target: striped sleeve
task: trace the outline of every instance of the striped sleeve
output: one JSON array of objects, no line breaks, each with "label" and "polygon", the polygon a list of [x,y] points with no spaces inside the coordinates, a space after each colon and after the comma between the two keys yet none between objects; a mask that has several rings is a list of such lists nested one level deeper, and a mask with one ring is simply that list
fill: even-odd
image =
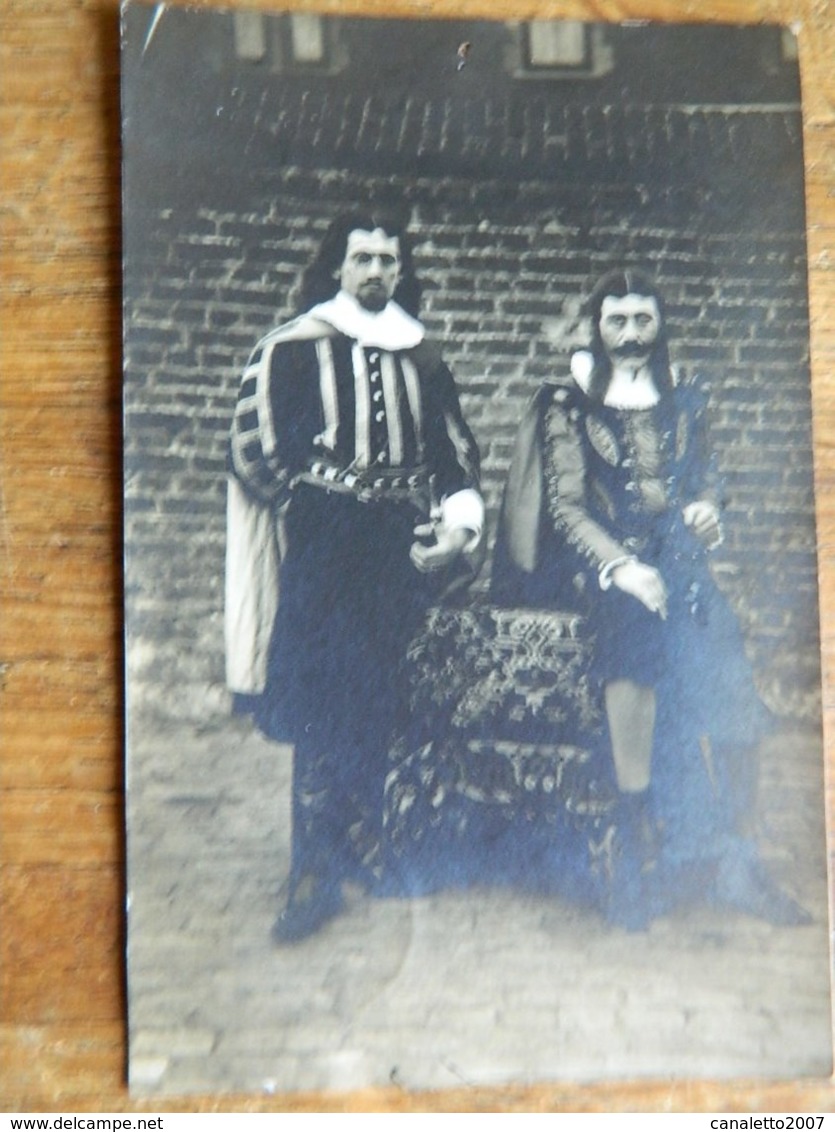
[{"label": "striped sleeve", "polygon": [[441,362],[434,375],[433,383],[439,395],[439,404],[443,442],[434,457],[435,469],[438,474],[439,485],[442,495],[465,489],[480,490],[480,461],[478,448],[472,432],[466,422],[461,409],[457,391],[453,377],[445,363]]},{"label": "striped sleeve", "polygon": [[273,355],[277,342],[267,337],[255,348],[244,371],[232,425],[229,449],[230,469],[251,495],[265,502],[277,501],[286,491],[290,473],[283,464],[277,440],[270,386]]}]

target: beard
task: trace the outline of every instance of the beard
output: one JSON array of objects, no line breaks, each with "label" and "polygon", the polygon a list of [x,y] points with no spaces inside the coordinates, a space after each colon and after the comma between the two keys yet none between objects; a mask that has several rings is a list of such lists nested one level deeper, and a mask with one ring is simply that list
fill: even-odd
[{"label": "beard", "polygon": [[362,286],[359,290],[357,296],[357,300],[363,308],[373,313],[379,313],[385,308],[389,300],[389,296],[385,288],[382,284],[370,283]]}]

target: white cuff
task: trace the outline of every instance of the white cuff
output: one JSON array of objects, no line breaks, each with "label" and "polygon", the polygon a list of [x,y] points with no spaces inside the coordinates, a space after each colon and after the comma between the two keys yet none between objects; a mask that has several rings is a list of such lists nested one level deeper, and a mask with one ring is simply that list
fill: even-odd
[{"label": "white cuff", "polygon": [[474,533],[464,548],[465,552],[470,551],[478,545],[484,524],[484,503],[479,493],[472,488],[460,490],[443,499],[440,506],[442,524],[449,529],[465,529]]},{"label": "white cuff", "polygon": [[623,555],[612,560],[605,564],[599,571],[599,583],[601,590],[607,590],[612,587],[613,582],[612,575],[618,567],[627,563],[637,561],[637,558],[633,555]]},{"label": "white cuff", "polygon": [[715,550],[723,544],[725,540],[724,529],[720,521],[719,529],[717,535],[713,541],[705,547],[706,551],[711,552]]}]

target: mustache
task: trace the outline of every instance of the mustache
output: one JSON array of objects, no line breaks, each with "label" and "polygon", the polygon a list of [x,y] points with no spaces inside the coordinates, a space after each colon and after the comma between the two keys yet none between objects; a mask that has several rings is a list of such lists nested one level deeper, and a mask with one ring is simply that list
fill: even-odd
[{"label": "mustache", "polygon": [[619,357],[639,357],[651,352],[652,346],[635,340],[631,340],[615,348],[612,352]]}]

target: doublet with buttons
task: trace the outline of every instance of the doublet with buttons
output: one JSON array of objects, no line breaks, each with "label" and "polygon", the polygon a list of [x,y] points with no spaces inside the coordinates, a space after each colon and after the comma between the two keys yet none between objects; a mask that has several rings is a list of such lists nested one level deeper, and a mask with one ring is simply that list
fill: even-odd
[{"label": "doublet with buttons", "polygon": [[[622,409],[593,402],[577,382],[548,388],[542,396],[541,437],[543,460],[544,517],[540,558],[546,571],[555,577],[559,602],[583,610],[597,642],[592,670],[601,683],[623,678],[655,686],[667,677],[671,658],[692,626],[706,621],[709,609],[716,626],[723,623],[722,636],[737,635],[732,615],[720,617],[718,610],[725,607],[709,573],[705,547],[682,520],[685,505],[700,500],[718,501],[718,476],[707,444],[705,392],[698,380],[675,379],[672,388],[651,407]],[[664,621],[635,598],[612,586],[606,569],[630,557],[659,570],[668,591],[669,617]]]},{"label": "doublet with buttons", "polygon": [[254,354],[242,386],[232,441],[233,470],[252,493],[265,499],[282,500],[299,476],[311,483],[358,493],[412,493],[425,506],[430,483],[438,499],[477,484],[478,470],[476,445],[462,417],[452,376],[436,348],[424,342],[409,350],[393,351],[364,347],[344,334],[304,341],[263,343]]},{"label": "doublet with buttons", "polygon": [[654,407],[643,409],[617,409],[593,403],[578,385],[550,387],[543,399],[543,445],[546,503],[553,528],[576,554],[579,566],[598,573],[607,563],[629,556],[643,557],[681,525],[681,508],[697,499],[718,502],[718,479],[713,459],[709,455],[705,430],[706,398],[698,382],[680,383]]}]

